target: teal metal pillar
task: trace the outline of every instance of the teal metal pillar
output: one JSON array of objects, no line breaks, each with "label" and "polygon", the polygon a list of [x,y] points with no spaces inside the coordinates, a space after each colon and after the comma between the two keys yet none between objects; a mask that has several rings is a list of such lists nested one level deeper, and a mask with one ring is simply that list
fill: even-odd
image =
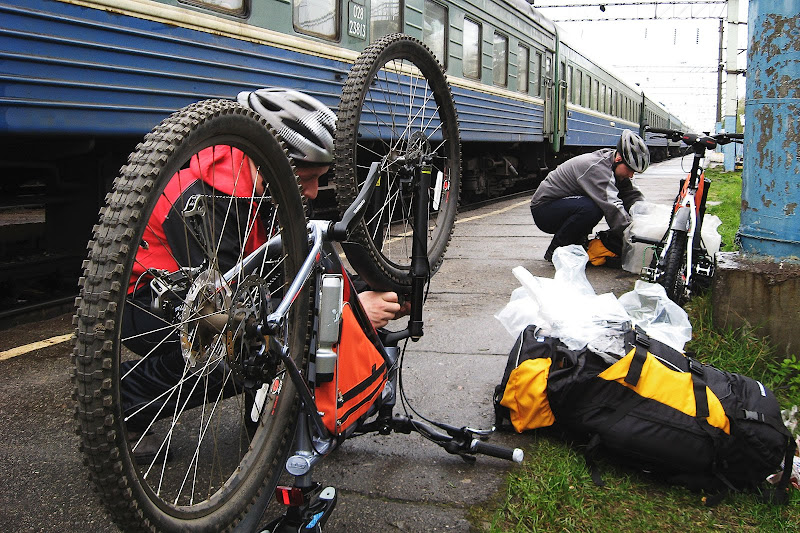
[{"label": "teal metal pillar", "polygon": [[739,231],[743,251],[747,254],[769,256],[777,260],[800,260],[800,3],[796,0],[750,0],[748,12],[748,59],[746,83],[744,163],[741,220]]}]

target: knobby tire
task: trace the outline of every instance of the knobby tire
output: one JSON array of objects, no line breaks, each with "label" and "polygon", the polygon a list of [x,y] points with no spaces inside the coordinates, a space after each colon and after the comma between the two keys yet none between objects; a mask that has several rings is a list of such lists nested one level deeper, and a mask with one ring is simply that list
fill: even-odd
[{"label": "knobby tire", "polygon": [[[77,428],[86,465],[99,494],[118,526],[125,531],[229,531],[242,519],[255,523],[269,500],[293,439],[297,413],[296,389],[276,358],[255,360],[262,365],[257,380],[243,375],[244,363],[264,339],[246,332],[245,327],[263,319],[271,307],[264,295],[280,296],[283,280],[291,280],[308,251],[305,216],[297,182],[285,151],[259,116],[231,101],[212,100],[190,105],[166,119],[143,139],[120,172],[93,231],[76,306],[73,381]],[[200,223],[215,237],[206,239],[202,261],[191,264],[199,269],[189,276],[189,289],[164,314],[172,320],[170,326],[151,335],[164,335],[164,346],[180,338],[177,361],[184,366],[180,384],[171,389],[176,405],[153,416],[148,425],[161,442],[161,460],[134,457],[133,448],[141,445],[129,424],[134,417],[121,406],[123,388],[130,377],[129,365],[155,355],[151,352],[134,354],[128,346],[136,338],[123,338],[123,322],[139,312],[145,317],[153,311],[135,303],[127,291],[135,265],[141,266],[138,253],[154,244],[142,236],[153,229],[151,216],[171,181],[204,154],[220,154],[244,152],[266,184],[266,192],[247,198],[221,195],[215,188],[206,188],[207,210]],[[256,206],[272,214],[260,220],[267,236],[281,235],[278,253],[254,275],[222,283],[219,276],[227,267],[215,232],[235,223],[246,231],[254,225]],[[308,292],[297,299],[285,329],[295,362],[303,368],[309,323]],[[250,418],[254,393],[262,382],[270,386],[256,423]],[[222,376],[225,394],[210,391],[211,376]],[[191,395],[196,390],[201,403],[191,409],[180,394]],[[149,277],[164,274],[150,271],[133,286],[147,289]],[[205,312],[218,318],[217,326],[197,317]],[[196,237],[190,224],[185,224],[186,242]],[[214,208],[216,200],[230,205],[226,212]],[[183,205],[175,205],[169,216],[177,216]],[[245,246],[242,234],[233,246]],[[210,167],[205,175],[213,177],[216,170]],[[178,257],[177,246],[169,250]]]},{"label": "knobby tire", "polygon": [[413,198],[404,184],[409,180],[401,165],[391,163],[399,157],[408,157],[411,166],[421,153],[433,154],[433,168],[430,192],[432,200],[428,204],[429,222],[427,230],[416,233],[426,239],[428,260],[431,276],[440,267],[451,237],[458,206],[461,181],[461,151],[456,110],[444,70],[426,46],[414,38],[401,34],[393,34],[376,41],[363,52],[352,68],[344,88],[337,120],[335,174],[338,207],[342,213],[356,197],[372,162],[382,161],[381,176],[371,200],[371,208],[343,248],[353,268],[376,290],[391,290],[407,293],[410,287],[411,229]]},{"label": "knobby tire", "polygon": [[688,237],[686,232],[675,231],[669,248],[666,253],[664,271],[661,280],[669,299],[680,305],[683,303],[685,290],[685,260],[686,246]]}]

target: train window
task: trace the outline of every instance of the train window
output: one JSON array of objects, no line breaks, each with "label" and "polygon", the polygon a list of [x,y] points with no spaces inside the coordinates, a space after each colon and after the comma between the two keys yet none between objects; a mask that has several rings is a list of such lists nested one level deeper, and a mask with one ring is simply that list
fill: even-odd
[{"label": "train window", "polygon": [[293,0],[293,20],[294,28],[299,32],[332,40],[337,40],[339,37],[339,12],[338,7],[340,3],[336,0]]},{"label": "train window", "polygon": [[246,16],[249,12],[249,8],[250,0],[178,0],[182,3],[207,8],[211,10],[233,15]]},{"label": "train window", "polygon": [[587,74],[585,82],[587,88],[585,97],[586,97],[585,107],[590,108],[592,101],[592,93],[593,95],[592,86],[592,77]]},{"label": "train window", "polygon": [[606,101],[607,103],[606,96],[606,84],[601,84],[599,95],[598,110],[603,112],[607,112]]},{"label": "train window", "polygon": [[518,45],[518,91],[527,93],[529,90],[529,73],[530,51],[528,47],[522,45]]},{"label": "train window", "polygon": [[592,90],[592,101],[591,105],[592,109],[598,110],[599,108],[598,102],[599,90],[599,80],[594,80]]},{"label": "train window", "polygon": [[467,18],[464,19],[463,44],[463,75],[469,78],[480,79],[481,75],[481,25]]},{"label": "train window", "polygon": [[536,96],[541,96],[542,86],[541,87],[542,69],[542,54],[538,52],[534,53],[533,71],[532,69],[534,90]]},{"label": "train window", "polygon": [[576,104],[581,105],[582,76],[584,74],[579,69],[575,69],[575,77],[573,78],[572,93],[572,102]]},{"label": "train window", "polygon": [[[568,65],[568,74],[567,76],[569,87],[572,88],[574,87],[574,77],[575,73],[573,65]],[[573,103],[573,90],[568,90],[567,94],[569,103]]]},{"label": "train window", "polygon": [[402,31],[402,0],[371,0],[370,17],[370,38],[372,42],[386,35]]},{"label": "train window", "polygon": [[616,96],[612,88],[610,87],[609,86],[607,95],[608,97],[608,113],[612,115],[616,114],[615,113],[615,102],[614,97]]},{"label": "train window", "polygon": [[495,85],[503,86],[507,86],[508,54],[508,37],[495,31],[493,39],[493,81]]},{"label": "train window", "polygon": [[424,9],[423,32],[423,41],[431,50],[435,56],[445,67],[447,58],[446,52],[448,12],[446,7],[430,0],[426,0]]}]

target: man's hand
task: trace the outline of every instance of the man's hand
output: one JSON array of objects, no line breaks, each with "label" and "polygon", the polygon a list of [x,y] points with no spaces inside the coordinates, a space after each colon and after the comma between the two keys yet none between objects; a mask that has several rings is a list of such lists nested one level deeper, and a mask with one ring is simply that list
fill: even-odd
[{"label": "man's hand", "polygon": [[409,313],[410,309],[410,302],[406,302],[401,306],[399,303],[398,295],[394,292],[365,291],[358,294],[360,302],[371,322],[376,329],[386,326],[390,320],[403,316]]}]

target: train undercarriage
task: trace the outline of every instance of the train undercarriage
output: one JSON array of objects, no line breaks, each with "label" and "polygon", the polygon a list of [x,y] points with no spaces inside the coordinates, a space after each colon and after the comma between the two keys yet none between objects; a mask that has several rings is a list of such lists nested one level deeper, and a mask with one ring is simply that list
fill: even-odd
[{"label": "train undercarriage", "polygon": [[[0,326],[48,314],[54,303],[61,309],[70,307],[75,296],[93,225],[97,223],[99,208],[116,175],[139,139],[127,138],[96,140],[89,138],[13,139],[5,138],[0,156],[2,168],[0,211]],[[544,177],[563,160],[595,148],[563,150],[556,155],[543,143],[466,143],[462,143],[462,205],[494,199],[512,193],[534,190]],[[320,194],[314,208],[316,217],[336,217],[334,185],[321,183]]]}]

